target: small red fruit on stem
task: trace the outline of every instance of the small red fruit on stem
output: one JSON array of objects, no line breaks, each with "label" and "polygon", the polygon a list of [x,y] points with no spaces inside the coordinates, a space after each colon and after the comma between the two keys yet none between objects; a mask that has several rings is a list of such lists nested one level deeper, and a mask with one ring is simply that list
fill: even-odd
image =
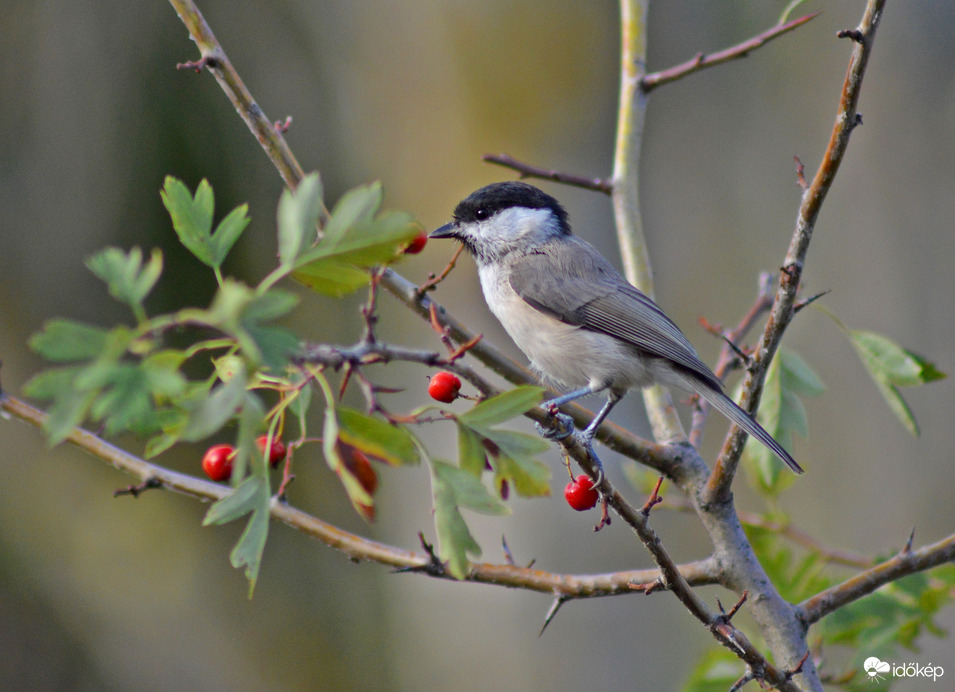
[{"label": "small red fruit on stem", "polygon": [[461,386],[461,381],[457,376],[449,372],[443,371],[434,375],[431,379],[428,390],[429,395],[434,399],[440,402],[447,403],[451,403],[458,397]]},{"label": "small red fruit on stem", "polygon": [[[274,437],[268,453],[267,459],[270,467],[275,468],[285,458],[287,450],[280,438]],[[268,441],[268,435],[264,434],[256,437],[256,443],[259,453],[265,456],[266,445]]]},{"label": "small red fruit on stem", "polygon": [[584,511],[593,508],[597,503],[599,499],[599,494],[593,486],[591,479],[584,475],[578,475],[575,479],[571,480],[566,486],[564,490],[564,495],[567,502],[572,508],[578,511]]},{"label": "small red fruit on stem", "polygon": [[423,230],[402,250],[406,254],[417,254],[421,252],[427,244],[428,238],[427,232]]},{"label": "small red fruit on stem", "polygon": [[233,463],[236,451],[230,444],[219,444],[208,448],[202,460],[202,469],[211,480],[219,482],[225,481],[231,478],[233,467]]}]

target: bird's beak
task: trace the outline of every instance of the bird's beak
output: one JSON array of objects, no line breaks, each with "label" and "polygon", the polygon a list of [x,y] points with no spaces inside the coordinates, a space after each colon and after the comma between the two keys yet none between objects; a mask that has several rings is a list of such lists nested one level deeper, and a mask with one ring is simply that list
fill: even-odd
[{"label": "bird's beak", "polygon": [[429,235],[430,238],[451,238],[456,237],[456,225],[452,222],[445,225],[433,231]]}]

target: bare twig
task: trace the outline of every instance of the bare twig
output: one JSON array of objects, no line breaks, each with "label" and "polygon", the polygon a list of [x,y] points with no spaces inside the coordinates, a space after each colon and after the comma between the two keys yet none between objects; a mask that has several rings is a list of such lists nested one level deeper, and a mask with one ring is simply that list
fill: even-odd
[{"label": "bare twig", "polygon": [[[869,0],[858,30],[865,39],[854,44],[840,99],[834,128],[824,157],[808,189],[804,192],[795,228],[776,292],[773,308],[743,385],[742,406],[752,414],[758,406],[766,373],[784,332],[793,318],[796,298],[809,246],[821,206],[831,188],[848,145],[850,135],[857,122],[857,109],[863,77],[886,0]],[[708,501],[717,501],[730,495],[732,482],[741,456],[746,434],[734,425],[723,447],[704,495]]]},{"label": "bare twig", "polygon": [[754,37],[734,46],[712,54],[699,53],[690,60],[666,70],[646,75],[641,81],[641,87],[647,94],[653,89],[709,67],[725,63],[737,59],[745,57],[754,50],[759,48],[772,40],[805,24],[819,15],[819,11],[774,27]]},{"label": "bare twig", "polygon": [[566,185],[579,187],[604,193],[609,195],[612,191],[612,185],[609,181],[598,178],[590,178],[540,167],[520,161],[506,154],[485,154],[481,159],[486,162],[492,163],[513,169],[520,173],[521,178],[534,178],[548,180]]}]

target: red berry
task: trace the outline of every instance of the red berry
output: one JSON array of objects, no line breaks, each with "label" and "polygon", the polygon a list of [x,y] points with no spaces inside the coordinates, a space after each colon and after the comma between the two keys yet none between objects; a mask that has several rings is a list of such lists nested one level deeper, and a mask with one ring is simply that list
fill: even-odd
[{"label": "red berry", "polygon": [[421,252],[427,244],[428,236],[426,232],[423,230],[402,250],[406,254],[417,254]]},{"label": "red berry", "polygon": [[576,478],[568,483],[564,490],[564,495],[567,502],[572,508],[578,511],[584,511],[592,508],[597,504],[599,497],[597,490],[593,486],[592,482],[589,477],[579,474]]},{"label": "red berry", "polygon": [[440,402],[447,403],[451,403],[458,397],[461,386],[461,381],[457,376],[449,372],[442,371],[434,375],[431,379],[428,390],[429,395],[434,399]]},{"label": "red berry", "polygon": [[208,448],[202,460],[202,469],[211,480],[219,482],[229,480],[232,474],[235,450],[230,444],[219,444]]},{"label": "red berry", "polygon": [[[277,467],[280,462],[286,457],[286,447],[279,438],[275,437],[272,441],[271,447],[268,454],[268,463],[273,468]],[[268,440],[268,436],[264,434],[256,437],[256,444],[260,454],[265,455],[265,450]]]}]

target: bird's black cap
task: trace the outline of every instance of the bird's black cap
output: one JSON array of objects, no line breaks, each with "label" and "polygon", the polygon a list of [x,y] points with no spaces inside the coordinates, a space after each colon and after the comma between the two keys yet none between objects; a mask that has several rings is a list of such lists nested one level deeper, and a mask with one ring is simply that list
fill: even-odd
[{"label": "bird's black cap", "polygon": [[477,190],[460,202],[454,210],[453,217],[455,223],[467,223],[486,219],[508,208],[519,207],[534,209],[550,209],[558,221],[562,230],[569,233],[568,214],[556,199],[534,186],[520,181],[509,181],[494,183]]}]

